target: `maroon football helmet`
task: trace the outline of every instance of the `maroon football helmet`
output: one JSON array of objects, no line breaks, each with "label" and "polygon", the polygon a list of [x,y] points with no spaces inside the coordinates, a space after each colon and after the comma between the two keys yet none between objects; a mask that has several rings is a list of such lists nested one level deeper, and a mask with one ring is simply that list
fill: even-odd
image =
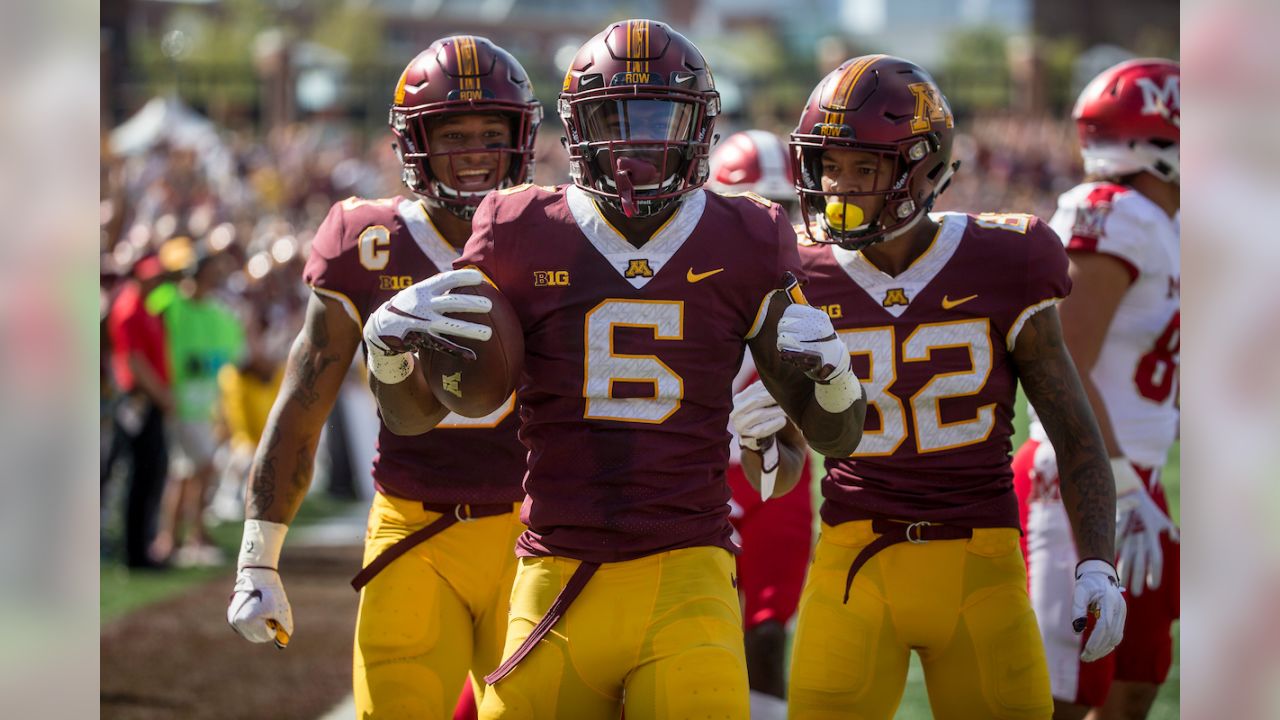
[{"label": "maroon football helmet", "polygon": [[[428,162],[430,157],[446,157],[453,163],[453,156],[489,153],[509,156],[508,172],[497,183],[494,189],[525,183],[532,180],[534,140],[542,115],[541,105],[535,98],[527,73],[513,56],[486,38],[467,35],[456,35],[438,39],[410,62],[399,79],[388,121],[396,140],[396,148],[403,167],[401,180],[415,193],[439,202],[456,215],[468,220],[489,190],[467,193],[452,188],[433,175]],[[463,113],[499,113],[511,119],[512,146],[432,152],[427,133],[431,123],[447,115]]]},{"label": "maroon football helmet", "polygon": [[795,202],[797,198],[792,177],[787,146],[775,134],[762,130],[748,130],[733,134],[718,144],[710,157],[710,176],[707,184],[709,188],[718,192],[753,192],[767,199],[777,202]]},{"label": "maroon football helmet", "polygon": [[[816,213],[823,231],[822,238],[807,230],[812,240],[837,244],[855,250],[898,236],[916,224],[931,209],[936,198],[944,191],[959,164],[951,162],[954,120],[949,104],[929,74],[913,62],[887,55],[870,55],[849,59],[821,80],[810,96],[790,141],[793,172],[804,218]],[[876,177],[873,192],[824,192],[821,182],[822,155],[827,150],[855,150],[891,159],[889,178]],[[856,228],[835,227],[825,211],[829,203],[856,204],[856,198],[881,196],[885,202],[878,214]]]},{"label": "maroon football helmet", "polygon": [[1167,182],[1179,182],[1180,102],[1180,66],[1176,62],[1160,59],[1136,59],[1121,63],[1101,73],[1088,84],[1078,99],[1073,112],[1079,134],[1086,172],[1094,176],[1113,177],[1146,171]]},{"label": "maroon football helmet", "polygon": [[574,184],[631,217],[654,215],[704,183],[709,171],[707,159],[719,102],[711,71],[697,46],[662,22],[646,20],[628,20],[612,24],[581,47],[567,70],[557,108],[566,132],[565,142],[570,158],[570,174]]}]

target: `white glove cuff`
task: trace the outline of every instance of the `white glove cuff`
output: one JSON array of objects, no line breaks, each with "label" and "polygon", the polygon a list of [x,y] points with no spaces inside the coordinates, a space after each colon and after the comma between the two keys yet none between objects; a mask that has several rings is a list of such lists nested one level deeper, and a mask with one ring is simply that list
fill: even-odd
[{"label": "white glove cuff", "polygon": [[410,352],[388,354],[372,343],[366,343],[368,367],[371,374],[382,384],[393,385],[405,381],[413,371],[415,366],[414,354]]},{"label": "white glove cuff", "polygon": [[1103,560],[1094,558],[1085,560],[1078,564],[1075,571],[1075,577],[1078,580],[1086,574],[1092,572],[1099,572],[1104,574],[1111,578],[1112,582],[1117,582],[1117,574],[1114,566],[1110,563]]},{"label": "white glove cuff", "polygon": [[829,413],[836,414],[844,412],[863,396],[863,388],[852,371],[846,367],[824,383],[815,383],[814,395],[819,405]]},{"label": "white glove cuff", "polygon": [[237,571],[249,567],[277,569],[282,548],[289,525],[254,519],[247,519],[245,523],[242,543],[237,562]]},{"label": "white glove cuff", "polygon": [[1139,490],[1145,491],[1142,480],[1126,457],[1114,457],[1110,459],[1111,468],[1114,478],[1117,497],[1127,493]]}]

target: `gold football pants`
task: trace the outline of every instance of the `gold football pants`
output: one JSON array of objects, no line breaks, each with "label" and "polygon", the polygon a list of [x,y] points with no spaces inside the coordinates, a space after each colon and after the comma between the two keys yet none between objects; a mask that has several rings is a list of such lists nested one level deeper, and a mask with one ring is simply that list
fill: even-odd
[{"label": "gold football pants", "polygon": [[912,649],[919,653],[935,719],[1016,718],[1050,718],[1053,709],[1047,668],[1038,627],[1028,599],[1026,573],[1015,528],[976,529],[972,539],[895,544],[874,555],[854,577],[848,603],[843,603],[846,576],[854,556],[876,536],[869,521],[824,525],[801,599],[791,665],[788,715],[794,719],[856,718],[865,719],[892,718],[902,697]]},{"label": "gold football pants", "polygon": [[[354,651],[354,694],[358,718],[450,718],[469,669],[477,680],[499,664],[506,628],[510,590],[515,570],[514,542],[524,528],[518,517],[519,504],[513,504],[511,513],[454,524],[394,560],[361,590]],[[436,520],[441,514],[423,509],[422,503],[377,493],[371,508],[364,555],[365,566],[398,540]]]},{"label": "gold football pants", "polygon": [[[558,718],[618,720],[624,703],[626,720],[655,720],[661,718],[748,718],[748,686],[743,646],[742,618],[735,587],[733,555],[721,548],[694,547],[652,555],[636,560],[601,565],[558,623],[511,673],[486,691],[480,710],[480,719],[552,720]],[[504,657],[514,652],[537,624],[580,563],[560,557],[520,558],[513,593]]]}]

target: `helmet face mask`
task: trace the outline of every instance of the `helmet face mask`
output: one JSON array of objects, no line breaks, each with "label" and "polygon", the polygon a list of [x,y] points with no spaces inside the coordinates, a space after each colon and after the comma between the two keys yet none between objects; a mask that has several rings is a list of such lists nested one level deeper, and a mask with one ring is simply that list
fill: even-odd
[{"label": "helmet face mask", "polygon": [[[954,121],[947,101],[929,75],[917,65],[893,56],[873,55],[850,59],[824,78],[813,91],[790,139],[790,157],[803,217],[817,215],[821,236],[815,235],[807,222],[805,227],[812,241],[838,244],[854,251],[904,234],[922,220],[947,186],[959,163],[950,160]],[[829,191],[824,188],[822,166],[824,153],[837,150],[854,151],[879,159],[870,189]],[[849,205],[872,210],[865,219],[851,225],[846,220]]]},{"label": "helmet face mask", "polygon": [[[532,180],[534,139],[543,113],[522,66],[508,53],[484,38],[469,36],[450,36],[437,41],[407,65],[400,79],[388,121],[396,140],[395,149],[402,165],[402,179],[405,185],[422,197],[438,203],[457,216],[469,220],[485,195],[493,190],[528,182]],[[471,147],[432,147],[431,130],[450,120],[497,114],[509,126],[509,142],[487,142]],[[488,188],[455,188],[431,169],[433,160],[438,167],[448,167],[451,178],[458,179],[458,172],[486,155],[491,156],[477,164],[506,169],[492,178]]]},{"label": "helmet face mask", "polygon": [[662,212],[706,181],[712,128],[720,107],[712,78],[699,51],[688,40],[660,22],[631,20],[614,24],[586,43],[578,52],[569,69],[557,107],[566,134],[565,144],[570,156],[570,175],[575,185],[596,197],[598,201],[628,217],[646,217]]}]

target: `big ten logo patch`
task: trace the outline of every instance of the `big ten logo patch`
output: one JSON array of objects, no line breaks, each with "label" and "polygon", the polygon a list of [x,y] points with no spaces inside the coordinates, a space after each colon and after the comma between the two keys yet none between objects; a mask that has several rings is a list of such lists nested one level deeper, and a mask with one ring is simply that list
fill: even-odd
[{"label": "big ten logo patch", "polygon": [[647,259],[631,259],[623,276],[627,278],[644,277],[652,277],[654,273]]},{"label": "big ten logo patch", "polygon": [[414,284],[413,276],[408,275],[379,275],[379,290],[399,291],[407,288]]},{"label": "big ten logo patch", "polygon": [[819,308],[828,315],[831,320],[839,319],[843,317],[843,312],[840,304],[832,304],[828,305],[823,305]]},{"label": "big ten logo patch", "polygon": [[533,271],[535,287],[557,287],[570,285],[570,278],[568,270],[552,270],[548,271]]},{"label": "big ten logo patch", "polygon": [[883,307],[890,307],[900,305],[904,306],[909,304],[909,300],[903,288],[893,288],[887,290],[882,303]]}]

